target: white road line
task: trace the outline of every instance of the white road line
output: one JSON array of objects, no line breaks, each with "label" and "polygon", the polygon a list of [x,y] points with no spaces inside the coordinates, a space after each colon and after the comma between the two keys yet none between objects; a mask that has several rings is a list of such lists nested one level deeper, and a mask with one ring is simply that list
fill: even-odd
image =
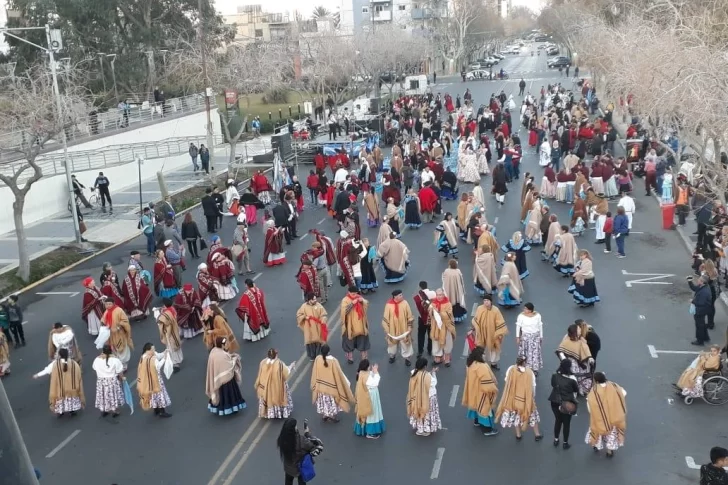
[{"label": "white road line", "polygon": [[646,317],[643,315],[639,315],[639,319],[642,320],[646,320]]},{"label": "white road line", "polygon": [[320,225],[327,219],[325,218],[321,219],[317,224],[318,225]]},{"label": "white road line", "polygon": [[690,456],[686,456],[685,459],[686,463],[689,468],[699,470],[700,468],[700,466],[696,464],[696,463],[692,457]]},{"label": "white road line", "polygon": [[469,347],[467,341],[467,339],[464,343],[464,347],[463,352],[462,354],[463,358],[467,358],[469,354]]},{"label": "white road line", "polygon": [[653,358],[657,358],[659,357],[657,352],[654,346],[652,345],[648,345],[647,347],[651,357]]},{"label": "white road line", "polygon": [[498,224],[499,218],[500,217],[496,216],[493,223],[494,225],[497,224]]},{"label": "white road line", "polygon": [[456,402],[459,390],[460,385],[454,385],[451,394],[449,402],[449,406],[451,407],[455,407]]},{"label": "white road line", "polygon": [[45,295],[43,296],[49,295],[47,296],[54,295],[59,295],[73,297],[77,296],[80,292],[39,292],[35,294],[38,295]]},{"label": "white road line", "polygon": [[434,480],[438,478],[445,450],[445,448],[438,448],[431,475],[431,480]]},{"label": "white road line", "polygon": [[[30,236],[26,237],[26,241],[43,242],[67,242],[73,238],[72,236],[66,237],[41,237]],[[17,241],[17,238],[13,236],[14,237],[1,237],[0,241]]]},{"label": "white road line", "polygon": [[[117,194],[133,194],[137,195],[141,192],[137,191],[121,191],[119,192],[114,192]],[[160,193],[162,192],[154,190],[156,191],[143,191],[140,193],[145,194],[162,194]]]},{"label": "white road line", "polygon": [[68,437],[63,441],[55,448],[48,454],[47,453],[46,458],[51,458],[54,456],[71,441],[82,431],[77,429]]},{"label": "white road line", "polygon": [[137,380],[135,379],[130,385],[129,383],[130,388],[132,388],[136,386],[137,384]]},{"label": "white road line", "polygon": [[702,352],[696,351],[680,351],[660,350],[655,351],[659,354],[668,354],[689,355],[698,355]]},{"label": "white road line", "polygon": [[302,240],[308,236],[308,233],[305,234],[298,239],[301,240]]},{"label": "white road line", "polygon": [[262,272],[257,274],[252,278],[252,281],[256,281],[261,275],[262,277]]}]

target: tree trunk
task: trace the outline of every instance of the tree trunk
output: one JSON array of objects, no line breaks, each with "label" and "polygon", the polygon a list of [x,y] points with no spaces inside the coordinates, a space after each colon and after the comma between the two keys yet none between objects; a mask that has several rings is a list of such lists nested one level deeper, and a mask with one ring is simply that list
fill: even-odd
[{"label": "tree trunk", "polygon": [[23,214],[25,199],[25,194],[22,195],[16,194],[13,204],[13,215],[16,235],[18,246],[18,257],[19,261],[17,275],[20,279],[27,283],[30,277],[30,259],[28,251],[23,218]]},{"label": "tree trunk", "polygon": [[236,150],[237,140],[233,141],[233,140],[229,138],[229,142],[230,152],[228,165],[230,166],[230,165],[234,164],[236,156]]}]

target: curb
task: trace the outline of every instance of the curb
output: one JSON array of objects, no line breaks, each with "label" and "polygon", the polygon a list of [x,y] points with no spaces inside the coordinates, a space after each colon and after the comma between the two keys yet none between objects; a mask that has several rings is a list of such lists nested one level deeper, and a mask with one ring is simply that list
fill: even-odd
[{"label": "curb", "polygon": [[[108,247],[94,253],[41,279],[11,294],[15,295],[19,295],[27,292],[43,284],[56,277],[61,275],[90,260],[96,257],[104,254],[110,251],[135,239],[143,233],[140,231],[139,233],[124,239]],[[201,206],[201,201],[175,214],[175,219],[185,215]],[[249,182],[252,179],[245,179],[241,183]],[[1,301],[5,301],[4,297]]]}]

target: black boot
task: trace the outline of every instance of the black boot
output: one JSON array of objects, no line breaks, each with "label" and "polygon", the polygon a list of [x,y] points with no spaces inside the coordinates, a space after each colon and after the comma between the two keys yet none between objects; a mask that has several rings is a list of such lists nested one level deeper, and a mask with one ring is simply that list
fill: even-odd
[{"label": "black boot", "polygon": [[168,418],[172,416],[172,414],[166,412],[165,408],[160,408],[159,411],[158,416],[161,418]]}]

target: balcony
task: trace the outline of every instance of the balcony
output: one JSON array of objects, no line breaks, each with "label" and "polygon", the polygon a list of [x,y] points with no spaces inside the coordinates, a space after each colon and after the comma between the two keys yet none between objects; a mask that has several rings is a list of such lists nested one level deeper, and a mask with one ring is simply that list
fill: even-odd
[{"label": "balcony", "polygon": [[383,10],[381,11],[374,11],[372,14],[372,21],[376,22],[391,21],[392,19],[392,12],[389,10]]},{"label": "balcony", "polygon": [[286,24],[290,22],[290,18],[287,14],[279,13],[274,13],[272,14],[266,14],[264,18],[265,18],[264,22],[271,24]]},{"label": "balcony", "polygon": [[422,20],[435,19],[443,17],[444,13],[439,9],[425,8],[412,8],[411,11],[411,16],[412,20]]},{"label": "balcony", "polygon": [[370,3],[375,4],[379,4],[386,3],[386,4],[390,3],[391,0],[370,0]]}]

